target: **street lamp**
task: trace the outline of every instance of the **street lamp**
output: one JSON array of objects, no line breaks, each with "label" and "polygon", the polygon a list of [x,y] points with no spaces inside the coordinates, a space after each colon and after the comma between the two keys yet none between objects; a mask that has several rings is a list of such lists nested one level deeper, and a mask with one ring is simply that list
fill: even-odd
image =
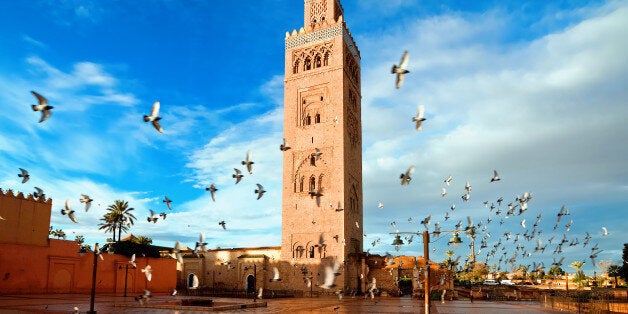
[{"label": "street lamp", "polygon": [[[425,313],[428,314],[430,313],[430,298],[429,291],[430,287],[429,276],[429,233],[426,229],[423,233],[415,232],[399,232],[389,233],[395,235],[392,245],[394,245],[397,250],[400,246],[404,244],[403,240],[401,239],[400,234],[409,234],[418,235],[423,237],[424,255],[426,265],[424,274],[425,278],[424,291],[424,299]],[[439,230],[433,234],[439,235],[443,232],[450,232],[454,233],[448,244],[452,244],[456,249],[462,241],[458,234],[459,230]]]},{"label": "street lamp", "polygon": [[[125,275],[124,292],[124,297],[127,297],[127,291],[128,273],[129,265],[131,265],[132,269],[136,269],[136,266],[131,264],[131,262],[128,262],[125,266]],[[120,264],[119,269],[123,268],[122,267]]]},{"label": "street lamp", "polygon": [[[102,254],[97,243],[94,244],[93,257],[94,255],[93,260],[92,283],[90,301],[90,309],[88,313],[95,314],[94,308],[95,292],[96,276],[97,272],[98,258],[103,259]],[[86,252],[85,248],[81,247],[78,252],[80,256],[84,256]]]}]

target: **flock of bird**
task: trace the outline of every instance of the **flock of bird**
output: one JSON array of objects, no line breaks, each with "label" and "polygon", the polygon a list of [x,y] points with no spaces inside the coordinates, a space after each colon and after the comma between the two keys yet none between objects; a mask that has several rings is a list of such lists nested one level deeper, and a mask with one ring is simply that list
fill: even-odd
[{"label": "flock of bird", "polygon": [[[524,192],[505,205],[503,197],[496,197],[495,201],[483,200],[481,207],[488,208],[488,213],[475,209],[473,215],[487,215],[485,219],[481,219],[476,225],[471,217],[467,215],[467,225],[463,228],[462,219],[453,226],[453,233],[466,234],[474,243],[476,238],[480,238],[479,249],[468,256],[462,265],[467,269],[474,266],[472,262],[484,252],[484,262],[489,266],[493,259],[497,259],[496,264],[493,260],[493,270],[498,272],[502,270],[515,270],[517,264],[523,265],[532,272],[545,271],[545,266],[543,262],[536,263],[538,254],[543,254],[548,245],[555,245],[552,255],[553,261],[552,266],[561,267],[565,258],[562,254],[564,245],[574,246],[579,245],[579,238],[575,236],[569,239],[567,235],[573,224],[573,220],[569,220],[564,226],[564,233],[562,239],[553,243],[554,236],[544,237],[540,225],[542,213],[538,214],[531,229],[526,224],[526,214],[529,203],[532,199],[532,193]],[[450,212],[454,213],[456,209],[455,201],[449,208],[444,210],[443,220],[435,222],[431,228],[432,212],[419,223],[435,237],[434,243],[441,239],[441,225],[450,219]],[[397,89],[401,88],[405,75],[409,73],[407,67],[409,55],[406,50],[402,56],[399,65],[393,65],[391,72],[396,75],[395,85]],[[523,229],[499,231],[502,235],[493,234],[494,230],[504,224],[508,219],[512,220],[516,216],[520,217],[519,226]],[[421,131],[423,124],[426,120],[424,106],[420,105],[416,116],[412,118],[416,131]],[[412,165],[404,172],[399,175],[401,185],[406,187],[411,181],[416,166]],[[569,211],[564,204],[557,212],[553,231],[557,231],[562,217],[571,215]],[[470,182],[466,181],[463,194],[459,197],[466,203],[470,202],[472,188]],[[448,176],[444,181],[440,196],[445,199],[448,194],[447,188],[451,185],[453,180],[452,176]],[[593,265],[597,265],[595,259],[601,251],[595,243],[588,257]],[[493,174],[487,182],[492,183],[502,181],[496,169]],[[585,248],[592,238],[591,234],[587,231],[581,247]],[[371,242],[372,249],[381,243],[381,237],[378,237]],[[391,221],[390,226],[399,233],[397,221]],[[390,265],[393,261],[392,254],[386,252],[387,261]],[[609,234],[606,227],[602,227],[601,238]],[[458,268],[461,255],[451,261]],[[413,236],[406,236],[405,240],[410,244],[413,240]],[[379,200],[377,208],[384,209],[384,204]],[[535,240],[536,246],[532,247],[527,244]],[[489,239],[495,239],[495,243],[489,246]],[[407,224],[412,224],[414,220],[411,216]],[[514,250],[509,248],[510,242],[515,246]],[[490,223],[497,220],[499,225]],[[470,248],[475,249],[474,245],[470,244]],[[526,258],[532,259],[531,263]]]}]

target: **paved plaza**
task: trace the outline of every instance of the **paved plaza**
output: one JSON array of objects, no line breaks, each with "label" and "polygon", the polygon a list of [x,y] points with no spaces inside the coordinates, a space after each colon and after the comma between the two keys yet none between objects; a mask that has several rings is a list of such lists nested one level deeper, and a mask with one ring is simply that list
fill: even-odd
[{"label": "paved plaza", "polygon": [[[294,298],[257,300],[254,304],[253,300],[226,298],[211,298],[216,306],[212,308],[201,308],[177,307],[167,303],[191,297],[183,296],[155,295],[147,305],[142,307],[131,297],[125,297],[103,294],[96,297],[95,308],[98,313],[198,313],[210,311],[217,311],[235,313],[423,313],[423,301],[406,297],[401,298],[389,297],[381,297],[374,300],[366,300],[360,297],[345,297],[341,300],[331,297],[309,298]],[[0,295],[0,313],[74,313],[74,307],[78,307],[81,314],[89,310],[89,295],[71,294],[55,294],[51,295]],[[542,308],[535,302],[495,302],[477,301],[473,303],[466,300],[432,303],[432,313],[479,313],[483,314],[517,312],[517,314],[548,313],[556,312]]]}]

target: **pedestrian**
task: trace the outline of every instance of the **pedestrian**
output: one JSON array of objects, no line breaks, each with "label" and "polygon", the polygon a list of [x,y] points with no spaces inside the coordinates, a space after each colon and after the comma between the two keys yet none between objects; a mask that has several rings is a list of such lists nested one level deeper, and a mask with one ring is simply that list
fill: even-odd
[{"label": "pedestrian", "polygon": [[473,303],[474,301],[474,297],[473,290],[471,290],[470,293],[470,302]]}]

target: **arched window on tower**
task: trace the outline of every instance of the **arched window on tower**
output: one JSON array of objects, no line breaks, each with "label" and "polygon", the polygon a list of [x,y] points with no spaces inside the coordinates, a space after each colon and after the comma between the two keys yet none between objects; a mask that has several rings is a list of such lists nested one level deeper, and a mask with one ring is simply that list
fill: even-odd
[{"label": "arched window on tower", "polygon": [[315,68],[317,68],[321,67],[321,58],[319,54],[317,54],[314,59],[314,64]]},{"label": "arched window on tower", "polygon": [[319,177],[318,185],[319,189],[322,189],[323,185],[323,176],[325,175],[321,174]]},{"label": "arched window on tower", "polygon": [[310,156],[310,165],[312,166],[316,166],[316,160],[315,156]]},{"label": "arched window on tower", "polygon": [[300,179],[299,187],[299,191],[302,192],[303,192],[304,186],[304,179],[303,175]]},{"label": "arched window on tower", "polygon": [[303,256],[303,254],[305,250],[303,247],[303,246],[300,245],[296,247],[295,252],[295,257],[298,258],[302,258]]},{"label": "arched window on tower", "polygon": [[293,74],[297,74],[299,72],[300,60],[297,59],[294,64],[293,67]]},{"label": "arched window on tower", "polygon": [[311,60],[308,56],[305,60],[304,65],[304,69],[305,71],[310,70],[311,70]]},{"label": "arched window on tower", "polygon": [[309,252],[309,256],[307,257],[312,258],[316,257],[314,255],[315,251],[314,246],[310,246]]},{"label": "arched window on tower", "polygon": [[328,66],[329,62],[329,52],[327,52],[324,54],[323,61],[323,66]]},{"label": "arched window on tower", "polygon": [[315,117],[315,123],[320,123],[320,114],[316,114]]},{"label": "arched window on tower", "polygon": [[309,185],[309,191],[311,192],[315,192],[316,188],[316,180],[314,176],[312,176],[311,178],[310,176]]},{"label": "arched window on tower", "polygon": [[305,124],[307,125],[311,125],[311,117],[312,116],[308,115],[307,114]]}]

